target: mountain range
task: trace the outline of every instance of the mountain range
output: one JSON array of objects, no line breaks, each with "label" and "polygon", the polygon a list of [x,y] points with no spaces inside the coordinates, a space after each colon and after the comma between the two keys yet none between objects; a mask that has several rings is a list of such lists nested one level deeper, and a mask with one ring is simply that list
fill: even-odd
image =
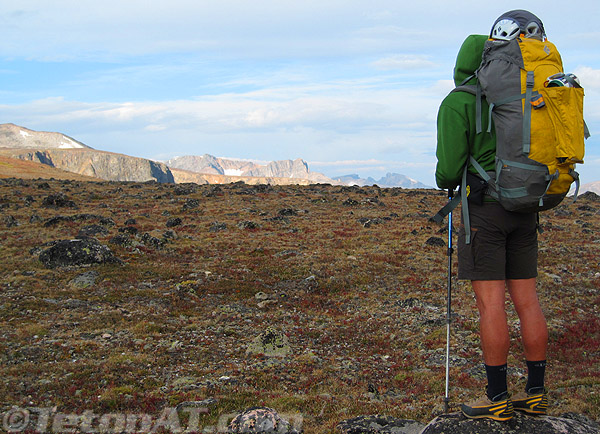
[{"label": "mountain range", "polygon": [[370,186],[375,185],[386,188],[400,187],[405,188],[432,188],[420,182],[403,175],[395,173],[387,173],[386,175],[378,180],[371,177],[364,179],[357,174],[347,175],[333,178],[334,181],[345,185]]},{"label": "mountain range", "polygon": [[[321,173],[311,171],[307,162],[301,159],[265,162],[215,157],[211,155],[175,157],[165,162],[157,161],[94,149],[78,140],[58,132],[46,132],[36,131],[10,123],[0,124],[0,156],[2,160],[0,177],[12,176],[23,171],[23,176],[32,177],[38,172],[38,177],[47,177],[54,173],[57,179],[63,179],[69,172],[80,176],[113,181],[130,181],[143,182],[152,180],[163,183],[177,183],[192,182],[200,184],[221,184],[242,181],[248,184],[305,185],[316,183],[337,185],[358,186],[376,185],[386,188],[398,187],[411,189],[432,188],[398,173],[389,173],[377,180],[371,177],[363,178],[356,174],[347,175],[330,178]],[[580,193],[591,191],[600,194],[600,181],[581,185]],[[13,164],[11,168],[9,162],[15,159],[43,164],[49,169],[35,169],[35,165]]]},{"label": "mountain range", "polygon": [[321,173],[311,171],[306,161],[300,159],[265,162],[215,157],[211,155],[175,157],[165,162],[157,161],[94,149],[78,140],[61,133],[36,131],[10,123],[0,124],[0,156],[15,159],[40,163],[50,167],[84,176],[113,181],[133,181],[142,182],[153,180],[160,182],[194,182],[200,184],[215,184],[242,181],[249,184],[267,183],[280,185],[289,184],[300,184],[304,185],[316,183],[339,185],[356,185],[360,186],[377,184],[382,187],[427,188],[426,186],[403,175],[389,173],[384,177],[377,181],[372,178],[363,179],[356,175],[348,175],[332,179]]},{"label": "mountain range", "polygon": [[281,183],[292,183],[290,182],[284,182],[282,179],[308,181],[305,183],[327,183],[334,184],[333,180],[320,173],[310,171],[307,163],[303,159],[272,161],[267,163],[261,163],[253,161],[215,157],[211,155],[205,154],[201,156],[186,156],[176,157],[167,161],[166,164],[172,169],[178,169],[190,172],[212,175],[220,175],[228,177],[273,178],[279,178]]}]

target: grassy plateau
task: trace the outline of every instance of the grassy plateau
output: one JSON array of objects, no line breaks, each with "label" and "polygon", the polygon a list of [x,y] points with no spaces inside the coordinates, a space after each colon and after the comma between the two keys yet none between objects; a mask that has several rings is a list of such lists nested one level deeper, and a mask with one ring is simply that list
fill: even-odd
[{"label": "grassy plateau", "polygon": [[[282,413],[301,413],[305,433],[331,433],[339,421],[360,415],[381,414],[427,422],[443,411],[446,343],[447,227],[428,220],[448,199],[441,191],[322,186],[211,185],[0,179],[0,412],[15,407],[55,407],[64,412],[102,412],[153,413],[182,402],[215,399],[209,413],[201,415],[204,425],[214,425],[220,414],[239,412],[251,406],[269,406]],[[600,420],[600,198],[589,192],[572,204],[572,199],[540,215],[538,290],[550,331],[547,378],[552,416],[572,411]],[[453,279],[450,387],[451,410],[482,393],[485,383],[478,333],[478,316],[470,283]],[[38,259],[47,242],[75,238],[83,230],[108,247],[122,263],[48,268]],[[523,387],[522,378],[526,373],[520,340],[518,318],[507,300],[512,345],[509,361],[509,381],[513,394]],[[291,351],[278,357],[246,352],[251,342],[269,327],[287,335]],[[459,212],[454,213],[454,227],[458,228]]]}]

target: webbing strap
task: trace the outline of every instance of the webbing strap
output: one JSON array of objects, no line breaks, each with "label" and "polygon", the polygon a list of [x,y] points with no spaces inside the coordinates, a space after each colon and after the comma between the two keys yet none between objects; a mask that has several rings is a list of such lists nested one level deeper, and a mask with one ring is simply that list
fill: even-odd
[{"label": "webbing strap", "polygon": [[543,203],[543,199],[547,192],[553,180],[558,179],[560,175],[558,168],[554,174],[549,176],[548,183],[544,192],[542,196],[540,197],[539,204],[540,207],[543,207],[544,201]]},{"label": "webbing strap", "polygon": [[447,216],[457,207],[461,200],[461,195],[456,195],[449,201],[447,203],[443,208],[438,211],[439,212],[432,217],[431,216],[431,220],[437,223],[441,223],[446,216]]},{"label": "webbing strap", "polygon": [[485,181],[489,183],[491,179],[491,178],[488,174],[483,168],[477,161],[474,157],[470,156],[470,163],[472,164],[479,174],[483,179]]},{"label": "webbing strap", "polygon": [[[482,133],[482,123],[481,119],[482,113],[482,90],[478,81],[476,87],[476,134]],[[489,124],[488,130],[491,131],[491,121]]]},{"label": "webbing strap", "polygon": [[578,194],[580,186],[580,180],[578,172],[572,169],[570,169],[569,173],[574,179],[574,181],[576,185],[576,187],[574,195],[573,202],[575,202],[578,196]]},{"label": "webbing strap", "polygon": [[441,223],[446,216],[461,203],[462,205],[462,210],[463,222],[465,230],[465,243],[470,245],[471,239],[470,221],[468,207],[467,182],[468,162],[463,171],[462,179],[460,189],[460,193],[455,196],[435,215],[430,219],[437,223]]},{"label": "webbing strap", "polygon": [[523,152],[525,155],[529,155],[531,144],[531,116],[532,106],[527,102],[531,101],[532,94],[534,83],[534,71],[527,71],[525,100],[523,118]]},{"label": "webbing strap", "polygon": [[591,136],[587,125],[584,120],[584,138],[587,139]]},{"label": "webbing strap", "polygon": [[469,212],[468,205],[467,182],[468,163],[467,165],[466,163],[463,173],[460,192],[461,196],[462,213],[464,229],[465,229],[465,244],[469,245],[471,241],[471,233]]},{"label": "webbing strap", "polygon": [[479,174],[487,184],[488,188],[486,194],[497,200],[500,198],[497,192],[498,187],[497,186],[497,182],[498,178],[494,179],[490,176],[476,160],[470,155],[470,162]]},{"label": "webbing strap", "polygon": [[535,165],[524,163],[516,162],[508,160],[504,160],[498,159],[499,164],[503,166],[510,166],[522,169],[536,171],[546,172],[547,170],[547,166],[543,166]]}]

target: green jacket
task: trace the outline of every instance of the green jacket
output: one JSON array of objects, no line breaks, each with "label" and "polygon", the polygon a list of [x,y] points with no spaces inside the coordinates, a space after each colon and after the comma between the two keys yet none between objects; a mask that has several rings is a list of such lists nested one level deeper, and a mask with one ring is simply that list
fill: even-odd
[{"label": "green jacket", "polygon": [[[485,170],[492,172],[495,168],[496,139],[493,127],[491,134],[487,133],[488,121],[488,104],[483,97],[482,102],[482,133],[477,134],[475,129],[476,121],[476,96],[466,92],[458,91],[449,94],[443,101],[438,112],[437,125],[437,149],[436,154],[438,161],[435,174],[438,187],[444,189],[453,189],[460,184],[464,168],[471,154]],[[480,65],[484,44],[487,39],[486,35],[469,35],[463,43],[459,51],[454,72],[454,80],[457,87],[464,80],[475,72]],[[466,84],[475,84],[477,79],[473,78]],[[477,173],[472,167],[469,171]]]}]

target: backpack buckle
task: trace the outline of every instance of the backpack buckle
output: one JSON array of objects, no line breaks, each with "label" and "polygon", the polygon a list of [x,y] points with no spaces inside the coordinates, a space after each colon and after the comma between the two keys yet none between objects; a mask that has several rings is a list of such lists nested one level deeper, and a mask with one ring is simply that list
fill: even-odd
[{"label": "backpack buckle", "polygon": [[534,109],[539,109],[545,106],[545,102],[542,95],[540,94],[536,94],[531,97],[530,102]]}]

